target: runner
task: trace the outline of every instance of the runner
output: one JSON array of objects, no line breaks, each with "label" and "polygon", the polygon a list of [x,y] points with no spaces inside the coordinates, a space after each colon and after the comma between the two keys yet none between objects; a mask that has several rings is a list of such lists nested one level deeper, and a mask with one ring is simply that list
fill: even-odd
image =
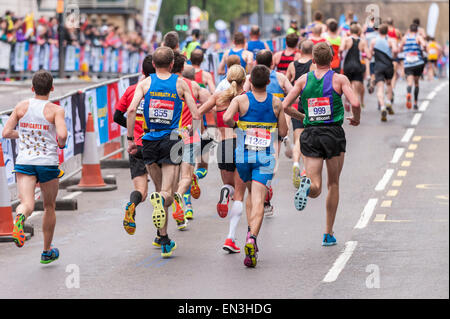
[{"label": "runner", "polygon": [[286,50],[275,53],[273,57],[273,64],[272,69],[275,69],[279,72],[286,74],[287,69],[290,63],[300,58],[300,56],[298,52],[297,47],[299,41],[299,37],[295,33],[291,33],[286,36]]},{"label": "runner", "polygon": [[[270,78],[270,82],[266,88],[267,93],[271,94],[277,97],[283,102],[285,96],[292,89],[292,85],[284,74],[271,69]],[[269,50],[261,50],[256,57],[257,65],[264,65],[270,69],[270,67],[272,64],[272,52]],[[265,200],[264,207],[264,212],[266,216],[273,216],[273,211],[274,209],[270,202],[273,195],[273,191],[271,187],[269,187],[268,195]],[[275,148],[275,158],[278,162],[281,144],[284,140],[280,135],[278,141],[274,146]],[[247,76],[247,80],[244,86],[244,91],[249,92],[251,88],[250,76]],[[286,121],[287,123],[292,119],[286,114]]]},{"label": "runner", "polygon": [[153,53],[153,62],[156,72],[138,84],[131,104],[127,112],[128,150],[130,154],[136,154],[137,148],[133,138],[137,109],[141,100],[145,96],[144,109],[145,124],[150,131],[143,136],[143,158],[150,175],[155,166],[162,165],[161,191],[152,193],[149,198],[154,208],[152,216],[153,222],[160,234],[161,242],[162,257],[170,257],[177,244],[168,237],[167,229],[168,219],[166,218],[167,210],[171,205],[174,199],[173,184],[175,178],[176,166],[179,161],[175,147],[179,142],[177,130],[181,116],[183,99],[189,108],[194,120],[201,119],[187,83],[175,75],[170,73],[174,63],[174,53],[170,48],[160,47]]},{"label": "runner", "polygon": [[[336,73],[340,73],[340,63],[341,65],[340,54],[339,49],[341,45],[341,36],[339,36],[338,31],[338,24],[336,20],[334,19],[329,19],[327,24],[328,30],[326,40],[331,46],[333,50],[333,59],[331,65],[332,70],[336,72]],[[311,57],[312,55],[312,50],[311,52]]]},{"label": "runner", "polygon": [[405,59],[404,64],[407,83],[407,97],[406,106],[409,110],[412,106],[412,95],[411,97],[413,83],[414,85],[414,109],[417,110],[418,108],[419,81],[422,74],[423,74],[425,63],[422,51],[422,48],[426,48],[426,42],[418,33],[418,27],[416,24],[412,24],[409,29],[408,33],[404,36],[400,45],[400,51],[404,51]]},{"label": "runner", "polygon": [[[344,74],[350,81],[354,92],[358,95],[361,107],[364,107],[364,85],[365,65],[361,63],[362,57],[368,50],[366,41],[360,37],[361,33],[361,29],[358,24],[353,24],[350,29],[350,36],[345,38],[340,48],[340,52],[346,51],[346,53],[343,65]],[[350,111],[349,105],[345,110]]]},{"label": "runner", "polygon": [[[393,58],[397,51],[396,41],[387,37],[388,30],[388,26],[384,24],[379,27],[379,34],[376,39],[372,41],[369,53],[369,58],[374,55],[375,61],[374,67],[375,79],[375,83],[377,90],[377,95],[379,107],[381,111],[381,121],[387,121],[387,113],[393,115],[394,113],[391,102],[392,98],[392,80],[394,73]],[[386,83],[387,89],[387,96],[388,102],[385,102],[385,89],[384,84]]]},{"label": "runner", "polygon": [[323,16],[322,12],[318,11],[317,10],[314,14],[314,21],[307,25],[305,29],[306,29],[306,38],[310,38],[312,36],[313,30],[316,26],[320,26],[321,29],[320,34],[325,33],[327,30],[327,26],[322,22],[323,18]]},{"label": "runner", "polygon": [[[253,70],[251,75],[252,91],[233,99],[228,109],[224,115],[224,122],[231,127],[238,127],[237,132],[238,136],[236,154],[236,164],[239,175],[246,184],[249,193],[246,204],[247,219],[249,227],[246,240],[244,265],[248,267],[255,267],[257,263],[257,239],[264,216],[264,209],[263,204],[274,173],[275,165],[275,157],[274,142],[278,139],[276,130],[278,129],[278,134],[283,137],[287,135],[288,128],[280,100],[271,94],[266,92],[266,87],[270,82],[270,69],[263,65],[256,65]],[[239,113],[239,121],[235,122],[235,113]]]},{"label": "runner", "polygon": [[256,57],[257,53],[260,51],[265,49],[270,50],[268,44],[260,40],[260,28],[255,25],[251,27],[250,32],[250,41],[247,42],[247,50],[253,53],[253,56]]},{"label": "runner", "polygon": [[191,56],[191,53],[195,50],[200,48],[201,50],[201,45],[199,41],[200,37],[200,30],[198,29],[193,29],[192,32],[190,41],[188,41],[185,47],[182,52],[187,58],[187,60],[190,60]]},{"label": "runner", "polygon": [[342,127],[344,119],[344,111],[341,98],[342,93],[352,104],[352,117],[348,117],[350,125],[358,126],[360,122],[360,108],[357,96],[353,93],[350,82],[345,76],[337,74],[330,69],[332,58],[332,51],[326,43],[319,43],[313,47],[313,61],[318,69],[302,76],[296,83],[293,89],[282,104],[285,108],[292,104],[297,97],[301,94],[301,104],[305,112],[304,124],[305,128],[301,136],[301,151],[304,156],[307,176],[301,178],[301,184],[295,196],[295,206],[297,210],[303,210],[307,202],[307,197],[316,198],[320,195],[322,187],[322,174],[323,162],[326,162],[328,176],[327,180],[328,192],[326,203],[326,209],[327,213],[325,233],[323,237],[322,246],[328,246],[337,244],[333,231],[333,227],[339,200],[339,178],[343,166],[346,147],[345,133]]},{"label": "runner", "polygon": [[[367,43],[367,47],[370,48],[373,41],[377,38],[378,34],[378,27],[380,23],[379,20],[375,20],[375,17],[372,17],[368,24],[365,25],[365,32],[364,30],[365,38]],[[369,75],[368,80],[367,87],[369,94],[373,94],[375,87],[375,75],[374,71],[375,61],[375,57],[371,56],[370,60],[368,57],[369,65]],[[367,56],[371,55],[370,52],[367,52]]]},{"label": "runner", "polygon": [[218,70],[218,74],[222,75],[227,73],[226,63],[228,56],[237,55],[240,59],[240,64],[245,70],[250,71],[252,67],[253,59],[254,59],[253,54],[249,51],[245,49],[246,45],[245,35],[241,32],[237,32],[234,36],[234,47],[225,52],[223,57],[219,65]]},{"label": "runner", "polygon": [[179,51],[179,37],[177,32],[173,31],[171,31],[164,35],[162,46],[168,47],[170,48],[174,51]]},{"label": "runner", "polygon": [[323,42],[326,42],[326,40],[323,36],[322,38],[322,30],[323,30],[321,25],[315,25],[317,26],[313,27],[311,35],[308,39],[312,41],[315,44]]},{"label": "runner", "polygon": [[[207,102],[201,106],[199,110],[202,115],[215,107],[217,115],[217,126],[220,133],[220,143],[217,152],[217,157],[218,165],[223,183],[223,186],[220,191],[220,198],[217,207],[217,211],[220,217],[225,218],[229,213],[230,219],[229,233],[222,248],[232,253],[239,253],[240,249],[236,244],[235,231],[243,211],[243,202],[245,191],[245,185],[240,178],[236,170],[234,155],[234,151],[236,147],[236,136],[233,131],[232,127],[227,126],[223,120],[223,115],[228,108],[231,101],[237,96],[244,93],[243,88],[246,78],[245,70],[239,65],[233,65],[228,70],[227,79],[230,84],[230,88],[222,92],[217,92],[209,98]],[[234,200],[231,210],[227,209],[231,198]],[[236,113],[236,120],[238,115]]]},{"label": "runner", "polygon": [[[401,42],[402,38],[401,32],[396,28],[394,27],[394,23],[393,19],[389,17],[386,22],[388,26],[388,34],[387,34],[390,39],[395,42],[396,47],[398,47],[398,44]],[[395,103],[394,102],[394,94],[396,85],[400,70],[401,70],[401,62],[400,57],[397,53],[393,58],[394,76],[393,74],[392,83],[392,91],[391,104]]]},{"label": "runner", "polygon": [[[130,195],[130,199],[125,208],[125,216],[123,221],[123,225],[126,232],[131,235],[135,235],[136,225],[135,219],[136,213],[136,208],[140,203],[145,201],[148,193],[148,173],[143,159],[142,150],[142,138],[144,134],[144,115],[143,111],[144,101],[142,99],[136,113],[136,123],[134,131],[134,139],[138,148],[136,154],[130,154],[129,159],[131,176],[134,188]],[[127,128],[127,120],[124,115],[132,101],[136,88],[138,84],[136,84],[127,88],[127,89],[115,107],[114,121],[123,127]],[[151,74],[156,73],[152,63],[152,56],[148,55],[144,60],[142,66],[143,73],[146,79]],[[161,192],[161,170],[158,166],[153,169],[151,176],[155,184],[155,188],[157,192]],[[155,240],[155,244],[159,245],[160,238],[158,234]]]},{"label": "runner", "polygon": [[215,85],[214,80],[211,74],[211,73],[202,70],[200,66],[204,59],[204,57],[203,50],[199,49],[197,49],[192,52],[190,62],[191,60],[192,65],[195,70],[195,81],[199,86],[203,88],[207,88],[210,92],[212,95],[215,91]]},{"label": "runner", "polygon": [[[59,259],[59,250],[51,247],[56,223],[55,207],[59,186],[58,179],[64,174],[59,168],[58,148],[64,148],[68,135],[65,120],[65,110],[57,105],[49,102],[49,96],[53,89],[53,76],[48,71],[38,71],[32,77],[32,90],[35,94],[34,98],[18,103],[14,109],[5,126],[2,133],[2,138],[18,139],[18,154],[15,165],[14,171],[16,175],[20,204],[16,209],[16,215],[12,236],[17,247],[22,247],[25,243],[24,223],[34,210],[35,204],[35,189],[38,182],[42,193],[44,209],[43,224],[44,245],[40,263],[47,264]],[[14,129],[18,126],[18,130]]]},{"label": "runner", "polygon": [[[225,77],[217,86],[215,92],[215,93],[219,93],[224,91],[228,89],[230,86],[231,85],[227,78]],[[226,60],[227,65],[227,69],[234,65],[240,65],[240,59],[239,57],[235,55],[230,55],[232,56],[228,56]]]},{"label": "runner", "polygon": [[434,79],[437,75],[438,72],[437,67],[437,63],[442,54],[442,48],[437,42],[434,37],[428,37],[428,41],[426,50],[427,52],[427,68],[428,80],[430,81]]},{"label": "runner", "polygon": [[[314,70],[315,70],[315,64],[313,64],[312,58],[313,42],[309,40],[306,40],[301,43],[300,51],[301,49],[301,58],[290,65],[288,69],[288,79],[290,79],[292,84],[295,85],[295,83],[302,75]],[[292,118],[294,144],[293,159],[293,184],[296,189],[299,189],[301,177],[306,174],[305,169],[302,170],[300,164],[300,159],[302,156],[301,152],[300,137],[304,129],[303,121]],[[293,104],[292,106],[299,111],[303,113],[303,108],[299,107],[299,104]],[[305,163],[303,158],[303,164]]]},{"label": "runner", "polygon": [[343,38],[349,35],[350,26],[351,24],[354,20],[354,12],[350,10],[350,11],[347,12],[346,17],[345,23],[340,27],[340,34],[342,38]]}]

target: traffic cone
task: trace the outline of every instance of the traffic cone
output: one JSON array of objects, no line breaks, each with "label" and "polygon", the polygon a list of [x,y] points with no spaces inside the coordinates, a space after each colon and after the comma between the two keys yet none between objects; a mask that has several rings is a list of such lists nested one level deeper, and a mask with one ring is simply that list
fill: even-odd
[{"label": "traffic cone", "polygon": [[102,177],[100,163],[98,155],[95,131],[93,118],[91,113],[89,113],[86,128],[85,142],[84,147],[82,163],[82,176],[79,184],[75,186],[71,186],[67,188],[67,191],[73,192],[74,191],[108,191],[117,189],[117,185],[107,185]]},{"label": "traffic cone", "polygon": [[6,172],[1,142],[0,143],[0,185],[1,189],[0,194],[0,237],[5,236],[12,236],[13,228],[12,208],[10,202],[10,194],[8,189],[8,185],[6,176]]}]

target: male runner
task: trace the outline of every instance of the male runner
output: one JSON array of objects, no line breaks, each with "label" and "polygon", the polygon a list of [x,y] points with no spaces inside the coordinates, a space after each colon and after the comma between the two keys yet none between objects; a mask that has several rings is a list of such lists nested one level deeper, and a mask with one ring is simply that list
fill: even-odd
[{"label": "male runner", "polygon": [[311,36],[308,39],[312,41],[315,44],[323,42],[326,42],[326,38],[322,37],[322,30],[323,30],[321,25],[315,25],[317,26],[313,27]]},{"label": "male runner", "polygon": [[272,69],[275,69],[279,72],[286,74],[287,69],[290,63],[300,58],[300,55],[297,49],[297,45],[299,41],[299,38],[296,33],[291,33],[286,36],[286,50],[275,53],[273,57],[273,62]]},{"label": "male runner", "polygon": [[[14,109],[5,126],[2,133],[3,138],[18,139],[18,153],[14,170],[16,174],[20,204],[16,209],[16,216],[12,235],[16,245],[21,248],[25,242],[24,223],[34,210],[36,184],[39,183],[43,199],[44,210],[43,223],[44,249],[41,255],[41,263],[47,264],[59,259],[59,250],[51,245],[54,233],[56,222],[55,208],[59,185],[58,179],[63,173],[58,167],[59,163],[58,148],[64,148],[68,135],[65,120],[65,110],[57,105],[49,102],[49,96],[53,89],[53,77],[49,72],[41,70],[34,74],[32,80],[32,90],[35,94],[34,98],[18,103]],[[18,124],[18,130],[15,129]]]},{"label": "male runner", "polygon": [[437,42],[434,37],[428,37],[427,45],[426,49],[427,55],[427,69],[428,79],[429,81],[433,80],[438,73],[437,63],[442,54],[442,48]]},{"label": "male runner", "polygon": [[[264,216],[264,200],[271,182],[275,168],[274,143],[277,139],[276,132],[283,137],[287,135],[288,129],[281,102],[278,98],[266,92],[266,87],[270,81],[270,69],[263,65],[256,65],[253,70],[251,75],[252,91],[237,97],[233,100],[224,115],[224,122],[231,127],[238,126],[237,132],[238,136],[236,154],[236,166],[240,177],[246,183],[249,194],[247,200],[247,214],[249,229],[245,249],[246,256],[243,264],[248,267],[255,267],[257,263],[257,239]],[[239,112],[239,122],[235,122],[234,115]]]},{"label": "male runner", "polygon": [[133,138],[137,109],[141,99],[145,97],[144,108],[144,118],[149,132],[143,136],[143,156],[147,169],[150,173],[155,165],[162,165],[162,174],[161,191],[152,193],[149,198],[154,208],[152,216],[153,222],[161,236],[161,243],[162,257],[170,257],[177,244],[167,236],[167,210],[172,204],[174,195],[173,186],[176,170],[178,149],[176,145],[179,141],[177,132],[182,110],[183,99],[189,108],[194,120],[201,119],[187,83],[171,72],[174,62],[174,53],[170,48],[160,47],[153,53],[153,62],[156,72],[138,84],[131,104],[127,112],[128,150],[129,154],[136,154],[137,148]]},{"label": "male runner", "polygon": [[[370,48],[373,41],[377,38],[378,34],[379,24],[379,18],[372,17],[372,19],[365,25],[365,29],[364,33],[368,48]],[[375,57],[368,52],[367,51],[367,56],[371,56],[371,58],[366,58],[369,62],[369,68],[368,73],[369,77],[368,79],[367,88],[370,95],[374,92],[375,80],[374,68],[375,64]]]},{"label": "male runner", "polygon": [[323,162],[326,161],[328,177],[328,193],[326,203],[327,219],[325,233],[323,237],[322,246],[336,245],[336,240],[333,234],[333,227],[339,200],[339,178],[343,166],[346,147],[345,133],[342,127],[344,116],[344,111],[341,97],[342,93],[349,100],[352,105],[353,116],[347,118],[351,125],[357,126],[360,122],[360,105],[357,97],[353,92],[349,81],[347,77],[336,73],[330,69],[332,58],[331,48],[325,43],[319,43],[313,47],[313,62],[318,68],[302,76],[297,82],[283,103],[283,107],[288,107],[300,95],[302,106],[305,112],[304,124],[305,128],[301,136],[301,151],[304,157],[307,176],[302,177],[299,189],[295,195],[295,207],[299,210],[303,210],[307,202],[307,197],[316,198],[320,195],[322,186],[322,174]]},{"label": "male runner", "polygon": [[336,72],[336,73],[340,73],[340,64],[341,64],[339,48],[340,48],[342,40],[341,36],[338,33],[338,24],[336,20],[334,19],[330,19],[328,20],[327,21],[327,26],[328,28],[326,40],[331,46],[333,50],[333,59],[331,65],[332,70]]},{"label": "male runner", "polygon": [[[374,70],[375,76],[375,83],[377,90],[377,97],[381,112],[381,121],[386,122],[387,120],[387,113],[393,115],[394,113],[391,102],[393,93],[392,80],[394,73],[393,58],[397,52],[397,46],[396,41],[387,37],[388,30],[388,26],[384,24],[379,27],[379,34],[376,39],[372,41],[370,48],[368,57],[374,56],[375,58]],[[387,102],[385,102],[385,82],[387,89]]]},{"label": "male runner", "polygon": [[[313,63],[312,58],[313,42],[309,40],[304,40],[301,44],[300,50],[301,52],[301,58],[293,63],[289,66],[287,75],[293,86],[302,75],[314,70],[315,70],[315,66]],[[305,169],[301,170],[300,165],[301,152],[300,137],[304,129],[303,121],[292,118],[294,144],[293,155],[293,183],[295,188],[298,189],[300,185],[301,176],[305,175]],[[303,112],[303,108],[298,104],[293,104],[292,106],[301,112]]]},{"label": "male runner", "polygon": [[[217,85],[215,92],[215,93],[222,92],[226,90],[230,87],[230,83],[226,77]],[[240,65],[240,58],[236,55],[231,55],[226,58],[227,69],[234,65]]]},{"label": "male runner", "polygon": [[[136,228],[136,224],[135,219],[137,206],[146,199],[148,191],[148,173],[143,159],[142,150],[143,146],[142,141],[144,134],[144,115],[143,111],[144,103],[142,99],[136,112],[136,122],[134,132],[134,137],[137,147],[137,153],[129,155],[131,177],[133,182],[134,188],[130,195],[130,199],[125,208],[125,216],[123,222],[124,229],[129,235],[134,235]],[[125,128],[127,127],[127,120],[124,115],[132,101],[138,83],[129,87],[119,101],[115,108],[114,121]],[[148,55],[144,60],[142,66],[143,73],[146,79],[151,74],[156,73],[152,63],[152,56]],[[151,176],[155,184],[156,191],[160,193],[161,187],[161,168],[156,165],[153,169]]]},{"label": "male runner", "polygon": [[[386,23],[388,26],[388,32],[387,34],[388,38],[395,42],[396,46],[398,46],[402,38],[401,32],[396,28],[394,26],[394,20],[391,17],[387,18]],[[394,102],[394,93],[398,77],[399,77],[399,72],[401,68],[401,62],[400,57],[398,54],[393,57],[393,61],[394,73],[391,83],[392,83],[392,90],[393,92],[391,100],[391,104],[395,103]]]},{"label": "male runner", "polygon": [[412,105],[412,95],[411,97],[413,83],[414,85],[414,109],[417,110],[418,108],[419,82],[420,78],[424,71],[425,63],[422,50],[426,48],[426,42],[424,38],[418,34],[418,25],[412,23],[408,32],[401,41],[399,49],[404,52],[405,58],[404,62],[405,74],[407,82],[407,97],[406,106],[409,110]]},{"label": "male runner", "polygon": [[247,50],[253,53],[253,56],[256,57],[257,53],[262,50],[267,49],[265,50],[270,50],[268,44],[260,40],[260,35],[261,37],[259,26],[255,25],[251,27],[250,32],[250,41],[247,42]]},{"label": "male runner", "polygon": [[164,35],[162,46],[168,47],[172,49],[174,51],[178,51],[179,49],[179,37],[177,32],[173,31],[171,31]]},{"label": "male runner", "polygon": [[201,88],[208,88],[208,89],[212,95],[215,91],[215,85],[214,80],[211,74],[211,73],[202,70],[200,66],[203,61],[204,57],[203,50],[197,49],[192,52],[190,61],[195,70],[195,82],[199,84]]},{"label": "male runner", "polygon": [[219,65],[218,70],[218,74],[224,75],[227,72],[226,67],[226,62],[228,57],[233,55],[237,55],[240,59],[240,63],[243,68],[248,72],[252,71],[251,70],[254,57],[253,58],[253,53],[245,49],[246,45],[245,35],[241,32],[237,32],[234,36],[234,47],[225,52],[223,57]]},{"label": "male runner", "polygon": [[314,14],[314,21],[307,25],[306,28],[306,37],[308,38],[312,35],[313,31],[313,30],[316,26],[320,26],[321,29],[320,34],[325,33],[327,28],[326,25],[321,21],[323,20],[323,16],[322,12],[318,11],[317,10]]}]

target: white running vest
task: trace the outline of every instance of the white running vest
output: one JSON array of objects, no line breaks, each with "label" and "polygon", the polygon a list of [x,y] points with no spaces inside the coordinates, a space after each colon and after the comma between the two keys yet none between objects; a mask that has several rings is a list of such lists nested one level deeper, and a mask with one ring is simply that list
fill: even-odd
[{"label": "white running vest", "polygon": [[59,165],[58,148],[55,125],[46,120],[44,114],[44,108],[49,101],[40,100],[32,98],[29,101],[28,109],[25,115],[20,119],[18,124],[19,128],[19,142],[18,140],[19,149],[16,164],[21,165],[48,166],[55,166]]}]

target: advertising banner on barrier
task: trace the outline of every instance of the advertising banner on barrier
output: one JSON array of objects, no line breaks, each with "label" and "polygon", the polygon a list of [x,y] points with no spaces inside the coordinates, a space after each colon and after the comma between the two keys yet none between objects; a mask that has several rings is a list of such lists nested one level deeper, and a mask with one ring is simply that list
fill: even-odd
[{"label": "advertising banner on barrier", "polygon": [[11,44],[1,41],[0,42],[0,69],[4,70],[8,70],[10,68],[11,52]]},{"label": "advertising banner on barrier", "polygon": [[85,94],[76,94],[72,96],[72,115],[73,123],[74,145],[74,154],[76,155],[82,153],[84,148],[85,134],[86,121],[85,98]]},{"label": "advertising banner on barrier", "polygon": [[107,87],[103,86],[96,89],[97,110],[98,128],[98,132],[100,143],[101,144],[108,142],[109,138],[109,133],[108,110],[108,102]]},{"label": "advertising banner on barrier", "polygon": [[13,68],[14,66],[14,71],[19,72],[26,70],[26,64],[27,60],[26,58],[28,47],[28,43],[26,42],[19,42],[15,44],[14,53],[14,61]]},{"label": "advertising banner on barrier", "polygon": [[114,121],[115,104],[119,101],[119,96],[118,83],[114,83],[109,85],[108,85],[107,89],[108,93],[108,124],[109,136],[109,140],[112,140],[121,136],[121,131],[120,126],[116,123]]},{"label": "advertising banner on barrier", "polygon": [[86,119],[88,118],[88,114],[91,113],[93,117],[94,123],[94,128],[96,133],[97,145],[99,146],[101,145],[100,140],[99,133],[98,135],[99,129],[98,125],[97,106],[97,102],[96,91],[94,88],[93,90],[89,90],[84,93],[85,108],[86,114]]},{"label": "advertising banner on barrier", "polygon": [[15,184],[15,174],[12,172],[14,168],[15,150],[15,143],[13,143],[13,140],[7,139],[2,138],[1,135],[3,128],[7,121],[9,117],[7,116],[0,116],[0,142],[2,145],[3,154],[4,158],[6,172],[6,176],[8,185]]},{"label": "advertising banner on barrier", "polygon": [[60,101],[60,106],[64,108],[65,112],[65,120],[68,133],[67,141],[66,142],[66,146],[64,150],[64,161],[68,160],[69,159],[74,156],[74,132],[73,128],[72,107],[72,97],[68,97],[61,100]]}]

